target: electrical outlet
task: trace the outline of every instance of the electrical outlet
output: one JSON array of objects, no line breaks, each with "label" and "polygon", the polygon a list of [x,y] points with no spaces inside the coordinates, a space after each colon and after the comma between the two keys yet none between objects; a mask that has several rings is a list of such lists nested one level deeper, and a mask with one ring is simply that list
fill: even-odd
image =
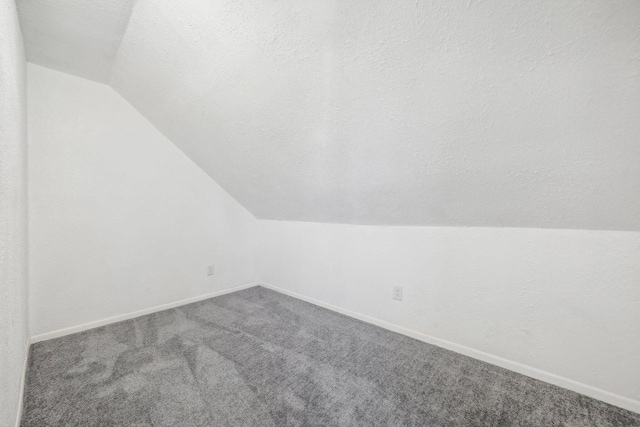
[{"label": "electrical outlet", "polygon": [[214,275],[215,272],[214,265],[208,265],[207,271],[207,275],[210,276]]},{"label": "electrical outlet", "polygon": [[403,289],[401,286],[395,285],[393,288],[393,299],[397,300],[402,301],[403,297]]}]

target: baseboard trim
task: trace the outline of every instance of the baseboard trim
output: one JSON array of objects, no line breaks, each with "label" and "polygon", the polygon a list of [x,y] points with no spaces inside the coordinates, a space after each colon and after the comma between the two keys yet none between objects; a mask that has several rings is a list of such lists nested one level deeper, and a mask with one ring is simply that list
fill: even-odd
[{"label": "baseboard trim", "polygon": [[30,348],[31,340],[27,339],[26,349],[26,353],[24,359],[21,382],[19,390],[19,394],[18,409],[16,418],[15,427],[20,427],[24,405],[24,392],[26,383],[28,363],[29,362]]},{"label": "baseboard trim", "polygon": [[260,286],[310,303],[377,326],[411,337],[420,341],[450,350],[491,364],[555,385],[587,396],[633,412],[640,413],[640,401],[635,400],[582,383],[545,371],[456,343],[438,338],[384,321],[373,317],[356,312],[303,295],[261,281]]},{"label": "baseboard trim", "polygon": [[57,330],[41,334],[35,335],[31,337],[31,344],[72,334],[134,318],[161,311],[193,303],[253,287],[258,286],[259,282],[253,282],[248,284],[238,286],[218,291],[165,304],[141,310],[94,321],[71,327]]}]

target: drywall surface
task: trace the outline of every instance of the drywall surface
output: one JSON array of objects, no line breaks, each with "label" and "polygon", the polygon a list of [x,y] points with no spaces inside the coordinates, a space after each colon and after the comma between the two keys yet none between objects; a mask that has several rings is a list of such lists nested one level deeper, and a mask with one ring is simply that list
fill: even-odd
[{"label": "drywall surface", "polygon": [[[111,70],[110,84],[243,205],[260,218],[367,224],[494,226],[628,230],[640,231],[640,52],[640,1],[611,0],[547,2],[483,0],[443,1],[384,0],[380,1],[290,0],[267,2],[256,0],[135,0],[127,26],[109,12],[108,0],[46,1],[20,0],[23,19],[30,22],[27,33],[29,56],[35,62],[81,73],[82,62],[94,57],[63,52],[80,52],[80,42],[93,54],[105,52],[105,36],[93,37],[94,31],[107,31],[110,61],[90,59],[99,70]],[[83,9],[91,10],[98,23],[89,25],[74,17]],[[119,0],[114,7],[129,11],[131,3]],[[117,37],[122,40],[115,54],[111,55]]]},{"label": "drywall surface", "polygon": [[[262,282],[331,305],[434,338],[432,342],[517,370],[640,412],[640,232],[490,228],[398,227],[363,226],[271,221],[259,221],[259,269]],[[402,285],[404,293],[402,302],[392,299],[392,285]],[[535,369],[564,378],[569,381],[538,374]]]},{"label": "drywall surface", "polygon": [[113,68],[112,85],[245,206],[260,218],[369,224],[460,225],[640,230],[640,78],[639,1],[551,2],[503,1],[297,1],[272,2],[137,0]]},{"label": "drywall surface", "polygon": [[17,0],[20,18],[25,38],[26,51],[28,60],[50,68],[81,76],[102,82],[108,82],[117,50],[126,27],[134,0],[92,0],[88,1],[66,0]]},{"label": "drywall surface", "polygon": [[[30,231],[31,287],[30,298],[32,334],[37,335],[154,307],[215,292],[255,281],[254,249],[256,230],[256,219],[240,205],[108,86],[30,64],[28,70],[30,185]],[[207,276],[207,264],[215,264],[215,275]]]},{"label": "drywall surface", "polygon": [[27,294],[28,269],[27,230],[27,144],[25,76],[25,61],[21,31],[13,0],[0,0],[0,426],[14,426],[20,413],[21,391],[29,332],[28,327]]}]

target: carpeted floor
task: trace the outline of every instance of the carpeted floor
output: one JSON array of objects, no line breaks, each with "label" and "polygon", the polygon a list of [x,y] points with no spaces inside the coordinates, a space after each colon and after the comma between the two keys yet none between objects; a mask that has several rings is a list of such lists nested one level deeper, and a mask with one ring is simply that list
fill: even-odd
[{"label": "carpeted floor", "polygon": [[569,391],[337,314],[266,289],[258,287],[34,345],[31,350],[22,426],[330,426],[640,426],[640,416]]}]

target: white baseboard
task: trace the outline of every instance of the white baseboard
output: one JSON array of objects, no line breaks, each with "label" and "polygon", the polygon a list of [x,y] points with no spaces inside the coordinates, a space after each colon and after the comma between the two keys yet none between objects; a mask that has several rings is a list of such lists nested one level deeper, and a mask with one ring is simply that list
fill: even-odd
[{"label": "white baseboard", "polygon": [[31,343],[29,338],[26,345],[26,351],[24,359],[22,374],[21,382],[19,390],[19,394],[18,409],[16,418],[15,427],[20,427],[21,420],[23,411],[24,399],[24,393],[26,381],[28,364],[29,358],[30,345]]},{"label": "white baseboard", "polygon": [[257,286],[260,283],[255,282],[238,286],[194,297],[141,310],[111,317],[67,328],[57,330],[41,334],[35,335],[31,337],[31,343],[35,343],[76,333],[106,325],[138,317],[192,303],[208,299],[222,295]]},{"label": "white baseboard", "polygon": [[573,391],[640,414],[640,401],[635,400],[585,384],[551,373],[494,355],[462,345],[425,334],[337,306],[327,303],[275,286],[261,282],[261,286],[345,315],[413,338],[417,340],[438,346],[485,362]]}]

